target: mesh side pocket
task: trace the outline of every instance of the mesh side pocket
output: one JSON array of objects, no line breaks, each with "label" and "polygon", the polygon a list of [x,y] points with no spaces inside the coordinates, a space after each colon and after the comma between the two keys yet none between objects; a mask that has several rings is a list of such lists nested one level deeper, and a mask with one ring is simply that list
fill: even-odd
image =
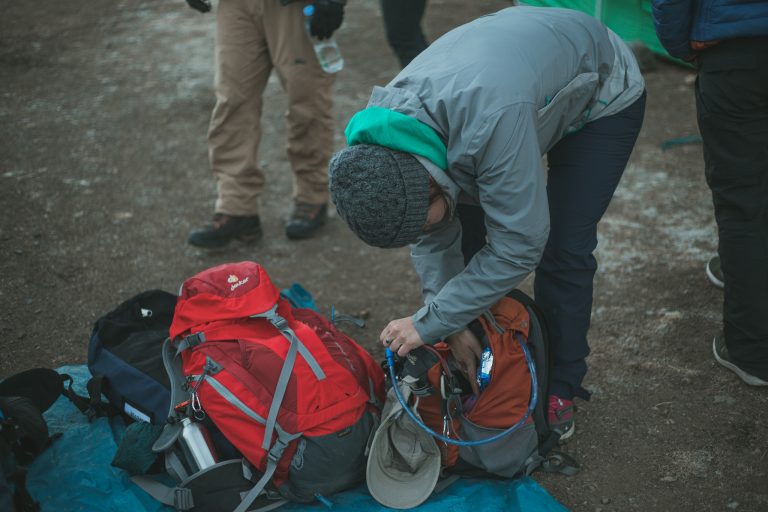
[{"label": "mesh side pocket", "polygon": [[[511,478],[521,474],[525,469],[525,464],[532,453],[536,453],[538,444],[535,426],[532,422],[523,426],[514,432],[494,442],[471,447],[461,446],[459,450],[459,457],[468,463],[495,475]],[[478,425],[462,417],[462,438],[467,441],[475,441],[487,439],[503,431],[503,429],[486,428]]]}]

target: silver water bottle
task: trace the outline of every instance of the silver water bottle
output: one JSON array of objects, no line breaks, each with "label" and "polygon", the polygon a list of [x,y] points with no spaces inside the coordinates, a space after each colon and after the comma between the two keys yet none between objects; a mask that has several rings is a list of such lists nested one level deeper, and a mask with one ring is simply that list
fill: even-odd
[{"label": "silver water bottle", "polygon": [[181,420],[182,430],[178,440],[182,450],[193,473],[214,465],[218,462],[218,456],[211,440],[210,435],[204,425],[198,422],[194,422],[189,417],[185,417]]}]

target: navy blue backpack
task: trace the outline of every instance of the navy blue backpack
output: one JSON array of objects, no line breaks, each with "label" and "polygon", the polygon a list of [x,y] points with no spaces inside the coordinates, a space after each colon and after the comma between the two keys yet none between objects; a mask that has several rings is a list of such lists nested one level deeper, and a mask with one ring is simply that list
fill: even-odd
[{"label": "navy blue backpack", "polygon": [[[170,383],[161,356],[161,348],[168,335],[177,299],[176,295],[160,290],[149,290],[130,298],[96,321],[90,339],[88,353],[88,368],[94,377],[87,383],[91,403],[85,412],[89,417],[122,413],[135,420],[159,425],[165,423],[168,416],[170,404]],[[99,398],[103,392],[114,410],[106,410]]]}]

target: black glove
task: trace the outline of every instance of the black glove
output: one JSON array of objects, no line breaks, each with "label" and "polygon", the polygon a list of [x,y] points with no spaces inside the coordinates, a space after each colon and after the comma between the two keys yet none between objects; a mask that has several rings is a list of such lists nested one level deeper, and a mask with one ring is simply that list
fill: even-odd
[{"label": "black glove", "polygon": [[189,6],[198,11],[202,13],[205,13],[210,11],[212,7],[210,0],[186,0]]},{"label": "black glove", "polygon": [[310,34],[315,37],[321,40],[330,38],[334,31],[340,27],[343,19],[344,9],[344,4],[333,0],[316,0],[314,3],[314,13],[310,21]]}]

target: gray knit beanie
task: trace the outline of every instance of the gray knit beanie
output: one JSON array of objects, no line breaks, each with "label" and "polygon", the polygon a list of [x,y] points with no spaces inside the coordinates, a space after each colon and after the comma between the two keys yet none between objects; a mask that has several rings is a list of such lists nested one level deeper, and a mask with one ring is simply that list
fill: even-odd
[{"label": "gray knit beanie", "polygon": [[429,173],[412,155],[376,145],[361,144],[346,148],[334,155],[329,164],[329,182],[330,194],[339,214],[359,238],[369,245],[384,248],[402,247],[416,241],[421,234],[426,221],[429,204]]}]

